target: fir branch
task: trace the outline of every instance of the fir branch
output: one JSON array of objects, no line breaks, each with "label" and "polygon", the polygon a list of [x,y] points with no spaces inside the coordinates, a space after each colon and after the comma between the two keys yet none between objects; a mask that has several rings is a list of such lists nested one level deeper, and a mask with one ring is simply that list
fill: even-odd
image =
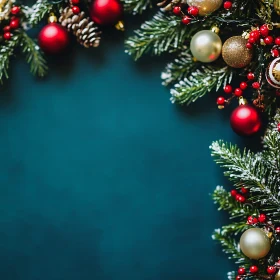
[{"label": "fir branch", "polygon": [[220,229],[216,229],[213,234],[212,237],[213,240],[216,240],[220,242],[223,248],[223,252],[224,252],[229,255],[229,259],[235,259],[236,261],[236,263],[246,265],[248,266],[249,261],[243,254],[240,249],[239,245],[234,238],[231,237],[226,235],[227,234]]},{"label": "fir branch", "polygon": [[190,49],[184,49],[179,55],[173,62],[168,64],[166,67],[165,71],[162,72],[161,77],[163,81],[162,84],[165,86],[181,80],[186,78],[189,73],[195,68],[196,68],[201,64],[199,63],[194,62],[193,57],[190,51]]},{"label": "fir branch", "polygon": [[142,12],[148,8],[151,8],[153,4],[153,2],[158,2],[154,0],[122,0],[124,6],[124,10],[127,12],[131,13],[135,15],[136,14],[142,14]]},{"label": "fir branch", "polygon": [[256,209],[250,204],[244,204],[239,202],[234,198],[233,198],[229,192],[225,190],[222,186],[217,186],[212,196],[214,203],[219,205],[218,211],[219,210],[223,210],[228,211],[232,219],[241,218],[239,219],[246,220],[249,215],[254,215],[252,214],[258,215],[258,213]]},{"label": "fir branch", "polygon": [[11,40],[6,40],[0,47],[0,80],[1,84],[3,82],[3,78],[8,78],[8,71],[10,63],[11,56],[14,54],[14,51],[18,44],[20,39],[19,35],[16,35],[12,36]]},{"label": "fir branch", "polygon": [[32,74],[37,75],[40,77],[42,77],[46,75],[48,69],[46,60],[45,59],[41,50],[37,44],[24,32],[20,33],[21,38],[20,45],[22,52],[22,53],[26,54],[26,60],[30,65],[30,70]]},{"label": "fir branch", "polygon": [[153,19],[144,23],[141,28],[135,31],[136,35],[131,37],[126,40],[125,45],[126,49],[126,53],[133,56],[135,60],[139,59],[142,55],[149,52],[154,55],[159,55],[164,52],[168,51],[171,52],[178,51],[182,46],[187,34],[190,30],[185,26],[181,24],[181,19],[173,15],[169,15],[159,12],[153,17]]},{"label": "fir branch", "polygon": [[193,102],[202,97],[207,93],[214,89],[219,90],[221,86],[225,86],[227,84],[231,82],[233,75],[233,69],[227,66],[222,68],[216,66],[210,65],[208,66],[203,66],[190,74],[190,76],[181,81],[177,84],[171,90],[171,101],[182,104],[185,103],[188,105]]},{"label": "fir branch", "polygon": [[262,153],[253,154],[252,152],[244,150],[242,154],[236,145],[226,144],[222,141],[216,141],[211,145],[212,155],[215,159],[215,161],[223,167],[227,169],[224,173],[230,180],[234,182],[236,186],[246,185],[246,187],[250,189],[250,201],[255,205],[257,204],[259,210],[265,212],[273,217],[275,221],[280,221],[280,216],[279,209],[280,205],[279,196],[275,191],[277,187],[277,177],[269,175],[273,175],[269,170],[263,160]]},{"label": "fir branch", "polygon": [[35,4],[31,7],[25,6],[22,7],[22,9],[25,14],[25,16],[29,25],[34,26],[38,24],[48,13],[50,13],[53,7],[53,4],[46,0],[37,0]]}]

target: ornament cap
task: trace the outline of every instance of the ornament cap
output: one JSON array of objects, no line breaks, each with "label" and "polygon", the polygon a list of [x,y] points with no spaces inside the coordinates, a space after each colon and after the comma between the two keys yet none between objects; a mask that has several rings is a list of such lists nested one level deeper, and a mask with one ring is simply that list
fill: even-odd
[{"label": "ornament cap", "polygon": [[57,18],[54,13],[50,13],[50,15],[48,19],[48,22],[51,23],[56,23],[57,22]]},{"label": "ornament cap", "polygon": [[241,105],[245,105],[248,104],[247,98],[246,100],[243,96],[240,96],[239,99],[239,103],[240,107]]},{"label": "ornament cap", "polygon": [[116,25],[115,26],[116,29],[123,32],[124,30],[125,32],[125,28],[124,23],[123,21],[118,21]]},{"label": "ornament cap", "polygon": [[215,25],[216,26],[212,26],[211,29],[211,31],[217,34],[219,34],[220,30],[220,28],[219,27]]}]

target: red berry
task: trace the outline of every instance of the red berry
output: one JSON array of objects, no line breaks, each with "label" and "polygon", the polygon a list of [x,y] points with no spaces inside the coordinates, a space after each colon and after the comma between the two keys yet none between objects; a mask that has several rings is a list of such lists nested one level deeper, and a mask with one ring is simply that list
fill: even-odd
[{"label": "red berry", "polygon": [[257,38],[251,37],[248,39],[248,43],[252,44],[256,43],[257,40],[255,39]]},{"label": "red berry", "polygon": [[248,189],[244,187],[243,188],[242,186],[241,191],[243,194],[247,194],[248,193]]},{"label": "red berry", "polygon": [[267,216],[264,214],[260,214],[258,218],[258,221],[261,223],[265,223],[267,219]]},{"label": "red berry", "polygon": [[266,24],[265,24],[261,26],[259,30],[261,35],[264,37],[267,37],[269,33],[269,30]]},{"label": "red berry", "polygon": [[217,101],[217,105],[224,105],[225,101],[225,98],[223,97],[218,97]]},{"label": "red berry", "polygon": [[20,7],[16,6],[14,6],[13,8],[12,6],[11,13],[11,14],[16,15],[20,12]]},{"label": "red berry", "polygon": [[253,45],[251,43],[247,42],[246,44],[246,48],[251,49],[253,48]]},{"label": "red berry", "polygon": [[251,266],[250,268],[250,272],[253,274],[257,273],[258,271],[258,267],[256,266]]},{"label": "red berry", "polygon": [[244,267],[240,267],[238,270],[238,274],[240,275],[244,275],[246,272],[245,268]]},{"label": "red berry", "polygon": [[280,227],[276,227],[275,229],[275,233],[278,234],[280,234]]},{"label": "red berry", "polygon": [[190,23],[191,22],[191,18],[188,16],[184,16],[182,20],[182,23],[186,25]]},{"label": "red berry", "polygon": [[264,41],[266,45],[270,45],[273,44],[274,39],[273,38],[272,36],[268,36],[264,38]]},{"label": "red berry", "polygon": [[276,45],[280,45],[280,37],[276,37],[275,39],[275,43]]},{"label": "red berry", "polygon": [[243,90],[245,90],[247,87],[248,86],[246,82],[241,82],[240,84],[240,88]]},{"label": "red berry", "polygon": [[224,88],[224,92],[228,94],[232,93],[233,89],[231,85],[226,85]]},{"label": "red berry", "polygon": [[9,32],[11,29],[11,27],[9,26],[5,26],[3,29],[4,32]]},{"label": "red berry", "polygon": [[230,190],[232,191],[230,192],[232,197],[236,197],[237,193],[237,190],[233,189],[234,190]]},{"label": "red berry", "polygon": [[255,89],[259,89],[260,87],[260,83],[258,82],[254,82],[252,85],[253,88]]},{"label": "red berry", "polygon": [[258,221],[257,219],[251,216],[250,215],[247,219],[247,223],[250,225],[256,224]]},{"label": "red berry", "polygon": [[18,28],[20,24],[20,20],[18,19],[13,19],[15,20],[11,20],[10,23],[10,27],[13,29],[17,29]]},{"label": "red berry", "polygon": [[227,10],[232,8],[232,2],[230,1],[225,1],[224,4],[224,8],[227,9]]},{"label": "red berry", "polygon": [[240,88],[236,88],[234,92],[235,96],[239,97],[240,96],[244,93],[243,92]]},{"label": "red berry", "polygon": [[276,270],[276,267],[272,266],[269,266],[267,269],[267,273],[271,275],[275,274]]},{"label": "red berry", "polygon": [[241,280],[243,278],[239,275],[237,275],[235,279],[237,280]]},{"label": "red berry", "polygon": [[250,80],[254,80],[255,76],[254,77],[254,73],[250,72],[247,74],[247,79]]},{"label": "red berry", "polygon": [[75,5],[79,4],[80,2],[80,0],[72,0],[72,4]]},{"label": "red berry", "polygon": [[243,203],[247,200],[246,199],[244,196],[240,195],[239,194],[238,201],[238,202]]},{"label": "red berry", "polygon": [[272,51],[271,49],[271,53],[273,57],[278,57],[279,55],[279,51],[277,49],[273,49]]},{"label": "red berry", "polygon": [[9,32],[5,32],[3,36],[5,40],[10,40],[12,36],[13,35]]},{"label": "red berry", "polygon": [[251,37],[249,38],[254,38],[256,42],[258,39],[259,41],[260,35],[260,34],[258,30],[255,30],[251,31],[249,36]]},{"label": "red berry", "polygon": [[187,10],[190,15],[194,16],[198,16],[199,12],[199,8],[195,6],[191,6],[187,8],[189,9]]},{"label": "red berry", "polygon": [[181,13],[181,7],[179,6],[175,6],[173,9],[173,13],[176,15],[180,15]]},{"label": "red berry", "polygon": [[72,12],[75,14],[79,14],[80,12],[80,8],[77,6],[73,6],[72,8]]}]

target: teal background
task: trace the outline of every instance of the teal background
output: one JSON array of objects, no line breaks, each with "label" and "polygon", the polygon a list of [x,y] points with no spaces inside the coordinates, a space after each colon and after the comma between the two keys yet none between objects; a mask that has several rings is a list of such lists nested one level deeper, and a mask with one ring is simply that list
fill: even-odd
[{"label": "teal background", "polygon": [[168,90],[160,85],[160,72],[167,61],[163,59],[145,59],[136,64],[124,51],[122,34],[114,32],[106,33],[101,47],[96,50],[87,50],[77,46],[60,59],[50,59],[50,74],[45,80],[38,80],[30,75],[28,67],[22,60],[14,61],[11,71],[11,78],[1,89],[0,114],[0,278],[7,280],[75,280],[129,280],[226,279],[226,272],[235,267],[221,252],[221,247],[210,239],[214,229],[227,221],[223,215],[217,211],[209,196],[217,184],[231,185],[224,181],[221,170],[213,163],[208,148],[212,141],[221,138],[244,145],[244,141],[233,133],[229,125],[228,112],[222,112],[216,109],[215,101],[217,94],[212,94],[187,109],[170,104]]}]

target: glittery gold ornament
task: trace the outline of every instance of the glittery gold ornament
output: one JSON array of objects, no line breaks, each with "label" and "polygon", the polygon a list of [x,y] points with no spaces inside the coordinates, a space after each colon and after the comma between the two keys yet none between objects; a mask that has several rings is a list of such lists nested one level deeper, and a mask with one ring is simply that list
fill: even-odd
[{"label": "glittery gold ornament", "polygon": [[276,88],[280,89],[280,58],[276,58],[269,64],[266,70],[266,78],[268,83],[272,86]]},{"label": "glittery gold ornament", "polygon": [[247,40],[243,38],[240,36],[234,36],[228,39],[227,39],[222,48],[222,56],[225,62],[230,66],[234,68],[242,68],[246,66],[251,62],[253,54],[252,50],[247,48],[246,46]]},{"label": "glittery gold ornament", "polygon": [[212,13],[220,8],[223,2],[223,0],[187,0],[187,4],[191,6],[195,6],[199,8],[199,14],[200,16],[204,16]]},{"label": "glittery gold ornament", "polygon": [[193,55],[198,61],[205,62],[212,62],[216,60],[220,55],[222,48],[222,42],[219,36],[215,33],[209,30],[204,30],[197,32],[192,38],[190,45],[190,49]]},{"label": "glittery gold ornament", "polygon": [[266,256],[269,252],[271,247],[271,243],[270,240],[266,234],[262,229],[258,228],[252,228],[247,230],[242,234],[242,235],[240,239],[240,248],[244,255],[245,255],[251,259],[253,259],[257,260],[262,258]]},{"label": "glittery gold ornament", "polygon": [[274,0],[273,5],[274,3],[274,8],[277,14],[280,15],[280,0]]}]

